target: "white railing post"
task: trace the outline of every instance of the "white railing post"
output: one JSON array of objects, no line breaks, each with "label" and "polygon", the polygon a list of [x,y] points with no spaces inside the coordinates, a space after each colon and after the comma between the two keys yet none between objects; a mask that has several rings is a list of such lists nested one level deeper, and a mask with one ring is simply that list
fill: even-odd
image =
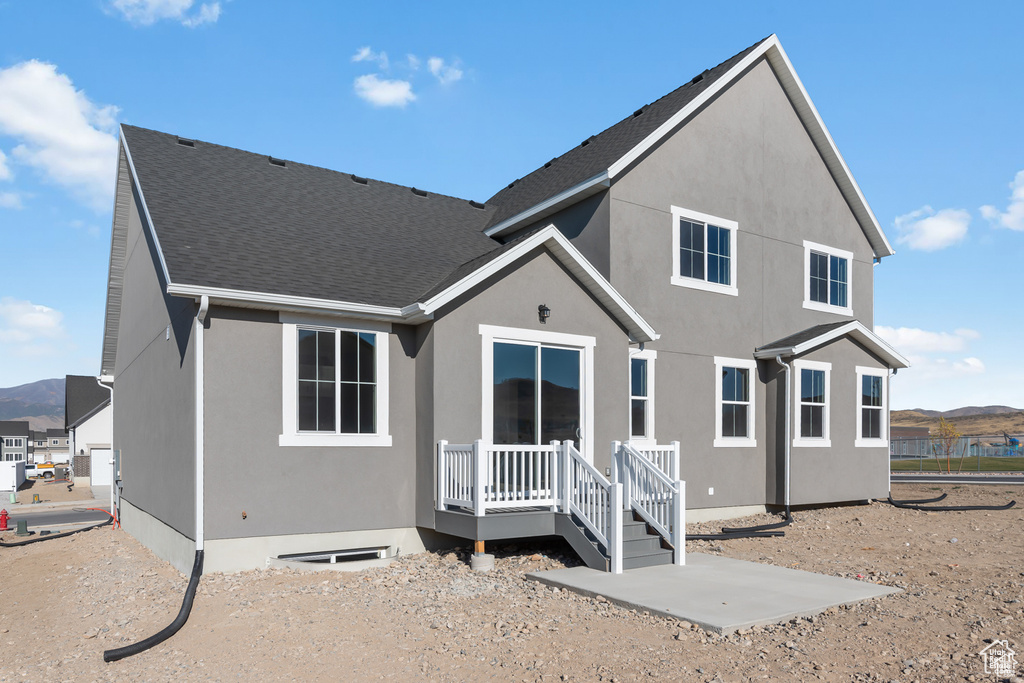
[{"label": "white railing post", "polygon": [[611,475],[611,483],[620,483],[619,445],[619,441],[611,441],[611,463],[610,467]]},{"label": "white railing post", "polygon": [[551,492],[552,504],[552,511],[556,513],[563,502],[561,499],[560,479],[559,470],[561,466],[561,442],[553,440],[549,443],[554,448],[546,469],[549,477],[547,484]]},{"label": "white railing post", "polygon": [[681,480],[680,469],[680,441],[672,441],[671,444],[673,451],[671,458],[671,471],[669,474],[670,478],[674,480]]},{"label": "white railing post", "polygon": [[485,492],[488,475],[488,464],[484,460],[488,454],[488,450],[482,440],[477,440],[473,442],[473,465],[474,489],[473,493],[474,509],[475,516],[484,516],[485,512]]},{"label": "white railing post", "polygon": [[560,497],[562,502],[563,512],[569,513],[571,504],[571,498],[573,482],[569,443],[566,442],[561,445],[559,452],[559,460],[561,461],[562,479],[561,483],[562,489]]},{"label": "white railing post", "polygon": [[685,525],[685,482],[681,480],[676,480],[676,488],[673,494],[673,498],[672,543],[674,547],[674,564],[681,566],[685,566],[685,542],[686,538]]},{"label": "white railing post", "polygon": [[445,502],[448,476],[447,473],[446,448],[448,442],[445,440],[439,440],[437,448],[436,496],[436,510],[445,510]]},{"label": "white railing post", "polygon": [[623,570],[622,563],[623,558],[622,539],[623,531],[622,514],[623,484],[619,483],[613,483],[610,488],[609,515],[609,548],[611,572],[615,574],[621,574]]}]

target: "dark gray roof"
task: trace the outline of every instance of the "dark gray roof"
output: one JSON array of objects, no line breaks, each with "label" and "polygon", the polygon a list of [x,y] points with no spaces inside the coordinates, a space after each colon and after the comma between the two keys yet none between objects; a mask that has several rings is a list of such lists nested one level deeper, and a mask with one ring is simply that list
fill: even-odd
[{"label": "dark gray roof", "polygon": [[65,383],[65,429],[75,427],[110,402],[110,392],[98,385],[96,377],[67,375]]},{"label": "dark gray roof", "polygon": [[282,167],[271,164],[268,157],[197,140],[192,148],[178,144],[177,136],[125,125],[121,128],[173,283],[388,306],[407,306],[460,265],[500,246],[481,232],[493,213],[494,207],[476,208],[466,200],[432,193],[422,196],[406,187],[373,180],[357,182],[348,174],[289,161]]},{"label": "dark gray roof", "polygon": [[30,434],[29,423],[26,421],[0,421],[0,436],[5,436],[16,437],[20,436],[28,438]]},{"label": "dark gray roof", "polygon": [[516,181],[490,198],[487,203],[497,207],[487,227],[497,224],[585,181],[606,170],[700,94],[707,89],[765,40],[765,38],[654,102],[643,107],[619,122],[551,161],[543,167]]},{"label": "dark gray roof", "polygon": [[755,349],[755,352],[764,351],[770,349],[788,349],[812,340],[829,332],[837,328],[850,324],[851,320],[847,319],[842,321],[817,325],[762,346]]},{"label": "dark gray roof", "polygon": [[48,438],[64,438],[68,436],[68,432],[64,429],[58,428],[47,428],[46,433]]}]

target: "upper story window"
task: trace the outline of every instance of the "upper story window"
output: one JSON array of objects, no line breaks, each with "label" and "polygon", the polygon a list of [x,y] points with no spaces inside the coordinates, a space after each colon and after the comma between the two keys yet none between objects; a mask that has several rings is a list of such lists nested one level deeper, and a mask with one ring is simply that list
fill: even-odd
[{"label": "upper story window", "polygon": [[797,381],[795,420],[796,424],[794,446],[817,447],[830,447],[830,380],[831,364],[806,360],[795,360],[793,364]]},{"label": "upper story window", "polygon": [[887,371],[883,369],[857,366],[856,368],[858,393],[857,400],[857,427],[855,447],[886,447],[888,443],[887,397],[886,384]]},{"label": "upper story window", "polygon": [[283,327],[283,432],[279,440],[281,446],[390,446],[392,441],[388,431],[388,334],[384,331],[285,323]]},{"label": "upper story window", "polygon": [[738,227],[737,222],[673,206],[672,212],[673,268],[671,283],[680,286],[733,295],[738,295],[736,283],[736,246]]},{"label": "upper story window", "polygon": [[654,370],[656,355],[656,351],[652,350],[630,351],[630,438],[634,441],[655,440],[654,422]]},{"label": "upper story window", "polygon": [[804,279],[804,308],[848,315],[852,315],[852,294],[851,273],[853,253],[808,241],[804,241],[805,258]]},{"label": "upper story window", "polygon": [[756,374],[756,360],[715,357],[716,381],[716,436],[713,446],[718,447],[756,447],[755,430],[755,393],[752,379]]},{"label": "upper story window", "polygon": [[60,445],[59,444],[59,440],[57,439],[52,439],[51,441],[51,445],[56,446]]}]

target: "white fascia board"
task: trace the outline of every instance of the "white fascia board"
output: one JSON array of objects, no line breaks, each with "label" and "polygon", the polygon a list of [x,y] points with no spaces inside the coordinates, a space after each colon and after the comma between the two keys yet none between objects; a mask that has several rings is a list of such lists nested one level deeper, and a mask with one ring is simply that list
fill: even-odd
[{"label": "white fascia board", "polygon": [[904,369],[910,366],[909,361],[859,321],[853,320],[846,324],[833,329],[814,338],[793,346],[764,349],[754,353],[755,358],[762,359],[769,359],[778,356],[798,356],[846,335],[850,335],[862,342],[886,361],[890,368]]},{"label": "white fascia board", "polygon": [[614,179],[635,161],[659,143],[684,121],[727,87],[761,57],[765,57],[773,68],[783,88],[843,195],[868,238],[876,257],[890,256],[895,253],[868,204],[781,45],[778,37],[773,34],[705,91],[679,111],[611,166],[608,171],[608,179]]},{"label": "white fascia board", "polygon": [[149,232],[153,240],[164,277],[169,286],[172,282],[171,280],[159,239],[146,202],[127,141],[124,135],[123,128],[119,127],[121,139],[131,173],[132,181],[140,199],[145,216]]},{"label": "white fascia board", "polygon": [[527,223],[532,219],[539,220],[546,215],[598,192],[602,188],[611,186],[608,171],[603,171],[595,176],[544,201],[485,230],[484,234],[490,238],[510,231]]},{"label": "white fascia board", "polygon": [[[348,302],[344,302],[304,297],[189,285],[169,285],[166,292],[172,296],[195,298],[207,295],[211,303],[231,306],[283,311],[329,313],[364,319],[407,322],[405,313],[406,309]],[[405,307],[412,313],[420,311],[420,306]]]},{"label": "white fascia board", "polygon": [[631,339],[638,342],[654,341],[659,337],[657,333],[555,226],[549,225],[530,236],[508,251],[422,304],[422,315],[431,315],[441,307],[463,294],[542,245],[546,245],[559,261],[593,293],[596,299],[611,311],[629,332]]}]

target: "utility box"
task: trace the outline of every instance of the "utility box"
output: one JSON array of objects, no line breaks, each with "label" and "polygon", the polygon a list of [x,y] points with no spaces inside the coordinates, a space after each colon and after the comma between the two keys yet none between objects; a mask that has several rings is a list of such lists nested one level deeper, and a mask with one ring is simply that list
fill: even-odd
[{"label": "utility box", "polygon": [[68,471],[67,467],[54,467],[54,473],[55,479],[59,480],[63,480],[67,479]]}]

